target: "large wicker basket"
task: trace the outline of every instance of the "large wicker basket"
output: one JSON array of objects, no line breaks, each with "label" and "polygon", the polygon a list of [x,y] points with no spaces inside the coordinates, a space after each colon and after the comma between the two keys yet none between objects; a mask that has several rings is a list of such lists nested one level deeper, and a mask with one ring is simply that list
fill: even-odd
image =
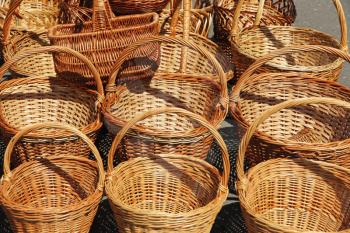
[{"label": "large wicker basket", "polygon": [[[146,37],[159,34],[159,16],[155,13],[149,13],[115,17],[111,11],[109,4],[107,0],[93,0],[93,10],[92,21],[84,22],[82,25],[70,24],[57,25],[49,29],[49,38],[52,44],[71,48],[81,53],[91,60],[97,68],[102,78],[108,77],[115,62],[124,48],[136,41]],[[134,53],[125,69],[124,74],[128,76],[133,76],[134,72],[136,77],[140,75],[147,76],[153,74],[153,66],[159,62],[159,44],[153,43],[141,48]],[[80,74],[88,80],[91,79],[91,74],[86,65],[82,63],[75,58],[67,54],[57,54],[54,55],[55,68],[58,72],[65,70],[70,70]]]},{"label": "large wicker basket", "polygon": [[[128,122],[121,130],[114,140],[108,158],[108,176],[106,184],[106,193],[115,216],[118,227],[119,233],[134,232],[170,232],[209,233],[216,217],[228,195],[227,185],[230,168],[227,148],[222,138],[216,129],[203,118],[195,114],[179,108],[164,108],[142,113]],[[205,161],[194,157],[190,154],[164,153],[153,151],[147,151],[142,157],[134,158],[121,164],[113,169],[113,157],[117,147],[128,130],[136,123],[154,114],[172,113],[189,117],[202,125],[211,133],[218,142],[222,151],[224,169],[222,177],[216,168]]]},{"label": "large wicker basket", "polygon": [[[264,160],[284,156],[302,156],[306,158],[313,158],[350,168],[350,146],[349,142],[350,134],[350,123],[349,118],[350,110],[334,106],[313,106],[284,110],[272,116],[261,125],[249,147],[247,159],[251,164],[256,164]],[[350,89],[338,83],[313,77],[306,74],[298,73],[262,73],[253,75],[256,70],[276,54],[288,54],[294,52],[301,52],[306,55],[311,52],[320,52],[339,57],[349,62],[350,56],[342,51],[330,47],[312,46],[308,45],[292,48],[286,48],[265,57],[258,59],[243,75],[232,91],[230,105],[230,111],[238,125],[239,131],[245,131],[249,125],[253,122],[257,115],[263,112],[271,106],[284,101],[304,97],[331,97],[350,102]]]},{"label": "large wicker basket", "polygon": [[[116,134],[124,124],[138,114],[155,108],[176,106],[189,110],[204,117],[217,128],[226,116],[227,100],[227,88],[225,75],[220,65],[210,53],[204,48],[187,41],[177,38],[167,36],[165,37],[153,37],[138,42],[127,48],[120,57],[117,62],[113,73],[110,78],[106,88],[107,93],[105,101],[102,108],[106,125],[111,134]],[[121,151],[126,158],[130,158],[142,155],[147,151],[153,151],[159,153],[177,153],[190,154],[194,157],[205,158],[207,153],[211,146],[212,138],[205,129],[197,127],[183,117],[172,114],[167,114],[160,117],[154,117],[150,118],[145,122],[134,127],[136,134],[125,137],[120,147]],[[162,72],[157,72],[151,79],[147,79],[136,81],[130,81],[121,79],[115,80],[124,58],[129,56],[128,54],[144,44],[152,42],[158,42],[167,43],[171,45],[176,44],[198,51],[202,60],[208,59],[208,64],[213,65],[209,74],[201,74],[181,72],[176,73]],[[219,79],[220,83],[216,82],[217,77],[214,72],[219,74]],[[191,65],[191,61],[188,60],[187,68]],[[181,133],[174,133],[174,128]],[[168,139],[170,134],[173,139]]]},{"label": "large wicker basket", "polygon": [[[283,25],[281,26],[291,25],[294,21],[296,16],[296,12],[295,5],[293,0],[266,0],[265,2],[256,0],[250,1],[245,0],[242,6],[237,23],[238,25],[238,31],[243,31],[243,30],[252,26],[257,22],[261,26],[264,25],[266,26],[271,25]],[[217,40],[227,40],[231,33],[233,22],[235,12],[239,1],[237,0],[221,0],[223,1],[216,0],[214,3],[214,18],[213,16],[214,34]],[[256,20],[256,16],[258,11],[263,9],[260,21],[258,22]],[[259,8],[259,4],[264,4],[262,8]]]},{"label": "large wicker basket", "polygon": [[[230,39],[232,43],[233,64],[236,66],[236,78],[239,78],[242,73],[258,58],[271,52],[272,51],[286,47],[302,45],[322,45],[337,48],[347,52],[347,29],[346,20],[340,0],[333,1],[338,13],[341,29],[341,39],[340,43],[332,36],[312,29],[293,26],[260,26],[250,28],[241,32],[239,31],[238,22],[239,13],[242,8],[242,4],[243,0],[241,0],[238,4],[235,14],[234,25],[232,29],[232,34]],[[271,71],[299,71],[312,73],[317,76],[331,80],[337,80],[343,63],[335,57],[331,57],[321,52],[315,53],[297,53],[278,59],[273,60],[268,64]],[[328,68],[327,76],[323,77],[323,71]],[[328,75],[333,71],[333,75]],[[318,73],[318,69],[322,71]]]},{"label": "large wicker basket", "polygon": [[[246,151],[250,140],[261,123],[267,119],[274,113],[286,108],[310,104],[335,105],[350,109],[350,103],[330,98],[303,98],[301,99],[290,100],[274,106],[263,113],[253,122],[242,139],[238,156],[237,169],[237,175],[238,177],[236,185],[243,214],[249,233],[282,233],[315,232],[321,233],[326,232],[349,232],[350,218],[350,179],[349,181],[350,170],[334,164],[320,161],[298,158],[294,158],[272,159],[259,164],[244,173],[244,160]],[[282,122],[278,122],[281,129],[285,127]],[[328,156],[332,157],[337,155],[333,152]],[[316,155],[313,159],[318,159]]]},{"label": "large wicker basket", "polygon": [[[7,141],[20,130],[24,127],[29,124],[51,121],[66,123],[71,125],[77,128],[94,140],[102,124],[99,111],[104,94],[102,83],[99,75],[96,69],[90,61],[82,55],[70,49],[54,46],[44,46],[36,49],[23,51],[4,64],[0,70],[0,77],[3,77],[8,68],[23,58],[34,55],[46,52],[53,52],[68,53],[78,58],[88,66],[94,76],[98,91],[88,89],[80,84],[66,81],[64,75],[57,77],[36,77],[16,78],[0,83],[0,126],[3,136]],[[46,151],[50,151],[50,154],[57,154],[61,155],[65,153],[69,154],[73,153],[82,156],[88,156],[90,152],[89,148],[80,140],[66,132],[52,130],[43,132],[33,132],[24,137],[21,142],[17,144],[15,149],[19,157],[20,161],[32,160],[38,156],[46,156]]]},{"label": "large wicker basket", "polygon": [[[71,232],[88,233],[94,218],[103,193],[105,175],[102,160],[97,149],[91,140],[81,132],[69,125],[54,123],[42,123],[28,126],[24,128],[13,137],[8,145],[5,153],[4,166],[4,176],[2,177],[1,184],[0,200],[5,213],[9,220],[13,231],[19,233],[37,232],[54,233],[64,233]],[[24,136],[32,131],[37,131],[41,129],[66,131],[77,136],[86,143],[93,153],[97,162],[85,158],[79,157],[73,152],[68,156],[64,150],[60,157],[54,151],[53,157],[37,159],[20,165],[10,172],[10,163],[12,152],[17,142]],[[51,153],[49,149],[45,153]]]}]

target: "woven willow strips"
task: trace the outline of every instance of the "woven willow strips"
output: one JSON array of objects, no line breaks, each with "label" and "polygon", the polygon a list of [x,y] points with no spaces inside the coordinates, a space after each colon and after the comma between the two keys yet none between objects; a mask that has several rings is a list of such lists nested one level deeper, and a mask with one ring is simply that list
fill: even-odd
[{"label": "woven willow strips", "polygon": [[[149,13],[115,17],[110,8],[108,0],[93,0],[93,11],[92,20],[83,23],[81,28],[77,28],[75,24],[68,24],[60,25],[50,28],[49,33],[49,38],[52,44],[71,48],[83,54],[93,62],[103,78],[108,77],[115,62],[124,48],[136,41],[146,37],[159,34],[159,16],[155,13]],[[153,66],[159,63],[159,44],[151,44],[141,48],[133,54],[122,75],[137,78],[150,76],[154,73]],[[76,58],[66,54],[54,54],[55,67],[59,73],[63,70],[69,70],[82,75],[89,82],[91,78],[91,74],[85,65],[80,63]]]},{"label": "woven willow strips", "polygon": [[[113,134],[117,133],[123,125],[139,113],[163,107],[180,107],[191,111],[204,117],[217,128],[227,115],[227,109],[228,105],[227,101],[228,95],[225,75],[220,65],[213,55],[204,48],[191,42],[178,38],[167,36],[162,37],[152,37],[135,43],[124,50],[116,63],[106,88],[106,98],[102,110],[108,131]],[[198,127],[186,118],[172,114],[162,116],[163,120],[159,121],[158,117],[150,118],[142,124],[135,125],[136,135],[129,135],[124,139],[120,149],[125,158],[130,158],[142,155],[148,151],[152,151],[162,153],[177,153],[190,154],[194,157],[204,158],[209,150],[212,140],[212,136],[207,134],[207,130],[202,127]],[[185,73],[156,73],[151,79],[147,79],[136,81],[130,81],[122,79],[116,79],[120,68],[124,61],[135,49],[148,43],[160,43],[175,44],[187,47],[198,52],[202,58],[206,58],[219,75],[220,84],[215,80],[212,75]],[[191,63],[187,63],[187,68],[190,68]]]},{"label": "woven willow strips", "polygon": [[[248,161],[252,164],[256,164],[264,160],[283,156],[294,157],[314,158],[350,168],[350,162],[349,158],[350,148],[349,144],[350,132],[349,110],[330,105],[317,106],[288,109],[275,114],[261,125],[250,145],[248,152]],[[276,56],[298,52],[306,54],[313,52],[321,52],[332,55],[349,62],[350,56],[346,53],[331,47],[308,45],[281,49],[257,60],[243,75],[232,91],[230,99],[230,111],[240,130],[245,131],[249,125],[253,122],[257,115],[263,112],[273,105],[288,100],[304,97],[331,97],[350,102],[350,89],[338,83],[318,78],[302,73],[267,73],[253,74],[264,64]]]},{"label": "woven willow strips", "polygon": [[[88,233],[94,218],[103,193],[105,175],[102,160],[97,149],[89,138],[81,132],[70,125],[55,123],[43,123],[41,124],[36,124],[25,127],[12,138],[6,149],[4,157],[4,175],[1,181],[1,188],[0,197],[3,209],[11,224],[13,231],[19,233],[32,233],[36,232],[55,233],[64,233],[71,232]],[[10,172],[10,158],[17,142],[23,137],[33,131],[43,131],[40,129],[53,129],[61,131],[63,130],[80,138],[91,150],[97,162],[85,158],[79,157],[73,153],[68,155],[37,159],[20,165]]]},{"label": "woven willow strips", "polygon": [[[35,49],[28,49],[18,54],[4,64],[0,69],[0,79],[12,65],[24,58],[43,53],[68,53],[80,60],[88,67],[93,75],[97,87],[97,91],[90,90],[78,83],[74,83],[66,80],[64,76],[56,77],[36,77],[16,78],[0,83],[0,125],[3,137],[7,140],[11,138],[20,130],[28,124],[39,123],[49,121],[67,123],[79,129],[93,140],[102,125],[100,114],[100,107],[104,97],[104,91],[100,77],[94,65],[85,57],[81,54],[77,52],[67,48],[55,46],[45,46]],[[74,153],[83,156],[88,156],[91,150],[81,141],[74,137],[70,133],[53,130],[55,131],[33,132],[28,135],[15,147],[21,162],[34,159],[38,156],[46,156],[48,151],[52,154]]]},{"label": "woven willow strips", "polygon": [[[114,139],[108,158],[108,176],[106,184],[106,193],[115,216],[119,232],[179,232],[202,233],[209,232],[219,211],[228,194],[227,184],[230,168],[227,148],[222,138],[218,132],[210,123],[200,116],[185,110],[177,108],[160,108],[152,111],[141,113],[126,124]],[[208,130],[218,142],[222,151],[224,170],[222,176],[215,167],[203,160],[195,158],[187,154],[176,154],[170,153],[160,154],[150,151],[143,156],[127,161],[113,169],[113,159],[116,149],[124,136],[137,122],[154,115],[164,113],[182,115],[195,120]]]},{"label": "woven willow strips", "polygon": [[266,120],[273,114],[286,108],[294,107],[300,105],[318,104],[327,105],[335,105],[349,109],[350,103],[336,99],[319,97],[317,98],[303,98],[286,101],[270,108],[258,116],[248,129],[241,142],[239,149],[237,165],[237,183],[236,185],[243,214],[249,233],[272,233],[325,232],[350,232],[349,226],[350,218],[350,182],[349,180],[350,170],[334,164],[315,160],[311,160],[298,158],[294,159],[272,159],[259,164],[244,173],[244,161],[249,142],[262,122]]},{"label": "woven willow strips", "polygon": [[[347,51],[347,27],[345,15],[340,0],[332,0],[338,13],[341,30],[341,37],[340,44],[335,37],[312,29],[292,26],[259,26],[263,11],[263,4],[264,0],[261,1],[261,6],[257,14],[256,20],[253,27],[243,31],[239,31],[238,21],[244,0],[240,0],[238,3],[230,38],[232,45],[233,63],[237,67],[236,74],[238,78],[256,59],[280,48],[302,45],[320,45],[332,47]],[[331,80],[337,80],[339,76],[339,72],[342,68],[342,64],[336,59],[326,59],[327,63],[324,62],[324,58],[328,58],[327,54],[319,53],[298,53],[292,54],[286,57],[275,59],[266,66],[270,71],[290,71],[313,72],[318,75],[314,70],[314,66],[320,69],[329,69],[329,71],[334,73],[332,76],[322,77]]]}]

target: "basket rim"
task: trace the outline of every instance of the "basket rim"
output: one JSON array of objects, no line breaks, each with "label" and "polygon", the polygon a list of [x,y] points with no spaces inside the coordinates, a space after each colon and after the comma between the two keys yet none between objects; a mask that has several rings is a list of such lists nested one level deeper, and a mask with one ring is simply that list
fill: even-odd
[{"label": "basket rim", "polygon": [[[137,133],[146,134],[154,139],[154,137],[170,140],[169,139],[177,140],[176,139],[187,137],[185,138],[199,138],[195,140],[200,140],[203,136],[203,134],[208,135],[208,130],[204,126],[200,126],[189,130],[179,132],[167,131],[168,130],[158,131],[158,132],[147,126],[137,124],[131,127],[132,131],[136,131]],[[118,96],[121,96],[123,93],[128,91],[127,87],[123,86],[117,86],[116,91],[112,94],[107,94],[101,109],[105,121],[114,126],[121,127],[129,121],[120,117],[116,117],[110,112],[111,108],[118,100]],[[187,81],[195,82],[195,80],[190,80],[191,76],[196,79],[200,79],[205,82],[211,85],[218,90],[220,90],[220,85],[216,81],[211,78],[208,78],[209,74],[207,75],[182,74],[172,73],[167,73],[166,72],[167,76],[162,76],[163,73],[156,73],[152,78],[152,80],[159,80],[179,78],[186,77],[181,79]],[[216,106],[212,119],[208,121],[216,128],[220,127],[221,122],[223,122],[225,118],[225,112],[221,106]],[[175,77],[166,77],[170,75],[169,74]]]},{"label": "basket rim", "polygon": [[[102,198],[103,193],[104,192],[98,189],[98,181],[96,181],[96,187],[94,193],[90,195],[86,198],[80,201],[80,203],[69,205],[62,207],[48,207],[50,208],[45,207],[39,208],[35,207],[27,207],[26,205],[20,204],[9,199],[7,195],[8,189],[4,191],[0,192],[1,204],[7,209],[16,209],[22,212],[38,213],[47,215],[68,214],[74,211],[77,211],[82,208],[98,201]],[[76,156],[53,156],[48,159],[51,160],[64,160],[72,162],[72,160],[88,163],[91,166],[95,166],[97,171],[97,178],[98,176],[98,167],[96,161],[84,157]],[[38,162],[34,160],[30,161],[21,164],[17,167],[12,170],[11,173],[12,174],[9,180],[3,179],[4,175],[1,179],[1,183],[0,188],[2,191],[4,188],[12,185],[11,179],[22,169]]]},{"label": "basket rim", "polygon": [[[0,83],[0,92],[5,90],[14,86],[26,85],[27,84],[39,80],[47,80],[54,79],[55,81],[63,83],[80,90],[86,92],[90,94],[96,94],[96,102],[97,100],[98,92],[89,88],[76,85],[73,83],[58,77],[42,77],[38,76],[36,77],[14,78]],[[77,137],[72,133],[68,132],[64,130],[58,130],[61,132],[55,134],[48,132],[50,133],[36,132],[38,133],[32,132],[28,133],[23,139],[30,139],[28,138],[42,140],[48,139],[51,140],[66,138],[72,138],[73,140]],[[84,127],[85,128],[79,129],[85,134],[90,134],[97,131],[101,128],[103,124],[100,116],[101,114],[99,110],[97,110],[95,120]],[[0,127],[6,132],[14,135],[20,131],[21,129],[12,126],[3,118],[2,109],[0,105]],[[22,81],[20,84],[16,84],[18,81]],[[16,83],[13,85],[11,84]]]},{"label": "basket rim", "polygon": [[[239,39],[243,34],[251,32],[258,31],[262,28],[280,29],[283,30],[288,29],[291,31],[302,31],[309,34],[314,33],[324,36],[327,40],[333,42],[331,43],[337,44],[337,47],[333,47],[343,51],[344,49],[341,45],[339,41],[333,35],[313,29],[305,27],[295,26],[286,26],[272,25],[270,26],[259,26],[258,28],[254,28],[250,27],[243,30],[238,36]],[[325,65],[317,66],[307,66],[299,65],[287,66],[277,64],[272,61],[269,61],[264,64],[274,68],[286,71],[320,72],[327,71],[337,68],[344,63],[343,62],[342,58],[338,58],[332,62]],[[234,40],[234,36],[230,36],[229,41],[231,42],[231,46],[234,46],[237,51],[247,57],[255,61],[258,57],[253,54],[249,53],[244,49],[241,48],[238,43]],[[288,45],[287,48],[294,45]]]},{"label": "basket rim", "polygon": [[[113,190],[110,186],[112,182],[112,178],[117,175],[118,171],[125,169],[127,170],[129,166],[133,164],[133,163],[142,162],[142,160],[149,160],[149,157],[143,156],[145,157],[137,157],[123,162],[113,169],[112,173],[107,175],[105,185],[105,189],[106,195],[111,202],[115,205],[121,208],[126,211],[144,215],[149,216],[149,215],[163,217],[165,215],[168,217],[188,217],[202,213],[206,209],[210,209],[212,212],[220,204],[220,208],[227,197],[229,192],[227,187],[225,187],[221,182],[218,186],[217,194],[215,198],[204,206],[195,209],[187,212],[176,213],[178,214],[164,212],[153,210],[147,210],[136,208],[124,203],[118,200],[111,199],[109,195],[108,196],[109,190]],[[217,174],[220,181],[223,180],[217,168],[209,163],[202,159],[197,158],[179,154],[173,154],[159,154],[154,158],[161,156],[162,159],[183,158],[184,160],[191,161],[191,163],[201,164],[204,167],[211,170]]]},{"label": "basket rim", "polygon": [[[283,147],[289,148],[293,148],[293,150],[315,150],[315,147],[317,147],[317,151],[326,151],[330,148],[340,148],[349,147],[350,143],[350,138],[339,141],[335,141],[324,143],[297,142],[292,140],[280,138],[273,137],[266,133],[259,130],[255,130],[254,136],[270,144],[279,146],[283,145]],[[270,81],[274,81],[273,76],[278,76],[281,74],[288,77],[285,82],[293,82],[289,80],[293,78],[302,78],[309,79],[315,83],[322,85],[327,85],[332,86],[336,89],[348,93],[350,98],[350,88],[343,85],[339,83],[329,80],[320,79],[303,73],[293,72],[286,74],[282,72],[275,73],[266,73],[254,74],[250,80],[249,80],[243,85],[241,90],[236,90],[236,86],[233,87],[231,93],[240,93],[246,85],[252,85],[257,80],[267,79]],[[241,101],[233,102],[235,101],[231,100],[229,106],[229,110],[231,115],[235,120],[239,127],[246,129],[249,127],[250,123],[247,122],[245,117],[242,116],[241,105]],[[292,83],[295,84],[295,82]]]},{"label": "basket rim", "polygon": [[[65,34],[61,34],[60,31],[61,29],[70,28],[74,28],[76,24],[59,24],[49,28],[48,31],[48,36],[50,40],[53,39],[61,39],[81,37],[91,36],[103,34],[113,34],[117,32],[123,32],[133,30],[138,30],[146,28],[158,27],[159,25],[159,16],[157,13],[151,12],[150,13],[136,14],[129,16],[131,15],[124,15],[116,17],[110,20],[112,21],[128,20],[131,18],[141,18],[139,17],[146,18],[152,16],[152,21],[148,23],[136,26],[132,26],[125,28],[112,28],[111,30],[107,29],[104,30],[84,32]],[[92,26],[92,21],[88,21],[83,24],[91,24]]]},{"label": "basket rim", "polygon": [[[322,161],[308,159],[298,158],[276,158],[274,159],[270,159],[262,162],[249,169],[245,174],[248,183],[240,186],[242,189],[238,189],[239,199],[242,210],[250,215],[249,219],[250,218],[254,217],[254,221],[258,221],[260,224],[258,225],[264,225],[269,227],[269,229],[274,229],[280,232],[297,233],[301,231],[287,229],[286,227],[275,223],[273,223],[260,215],[256,214],[252,211],[252,207],[251,209],[246,200],[248,196],[252,195],[252,193],[246,192],[249,185],[249,182],[254,174],[258,173],[259,170],[264,170],[265,167],[271,164],[287,162],[300,161],[320,165],[323,167],[341,170],[350,174],[350,169],[331,163]],[[341,231],[336,232],[349,232],[350,226],[349,228]],[[275,166],[276,171],[273,172],[278,172],[278,166]],[[316,233],[317,232],[322,233],[321,231],[311,231]],[[293,166],[290,163],[289,166]],[[310,230],[306,232],[311,232]]]}]

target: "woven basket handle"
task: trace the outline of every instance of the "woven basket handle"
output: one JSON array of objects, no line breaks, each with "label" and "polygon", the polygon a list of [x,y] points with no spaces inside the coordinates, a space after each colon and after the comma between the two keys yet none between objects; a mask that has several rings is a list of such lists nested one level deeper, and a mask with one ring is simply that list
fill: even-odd
[{"label": "woven basket handle", "polygon": [[109,0],[93,0],[93,4],[92,11],[93,11],[92,15],[93,31],[95,32],[103,30],[112,30],[113,28],[111,23],[111,19],[114,17],[114,13],[113,13],[109,3]]},{"label": "woven basket handle", "polygon": [[10,31],[13,18],[13,16],[17,15],[18,11],[18,8],[23,0],[11,0],[10,3],[8,11],[4,21],[3,28],[3,43],[6,44],[7,44],[10,36]]},{"label": "woven basket handle", "polygon": [[246,132],[242,139],[239,147],[237,164],[236,165],[237,179],[236,188],[239,190],[245,190],[248,180],[244,172],[244,164],[245,154],[247,150],[250,141],[256,131],[261,123],[262,123],[267,119],[273,114],[279,112],[280,110],[301,105],[318,104],[328,104],[335,105],[346,108],[350,108],[350,103],[348,102],[333,98],[317,97],[313,97],[309,98],[304,98],[289,100],[273,106],[259,115],[249,127]]},{"label": "woven basket handle", "polygon": [[106,94],[113,93],[116,87],[116,78],[121,67],[125,60],[137,49],[145,44],[159,42],[157,43],[163,42],[172,44],[176,43],[193,49],[197,51],[204,57],[210,60],[210,61],[218,73],[221,90],[220,97],[220,102],[224,109],[226,109],[228,100],[227,97],[228,94],[227,89],[227,85],[226,76],[221,66],[214,56],[214,55],[209,52],[203,47],[189,41],[184,40],[180,38],[165,36],[152,36],[145,39],[136,42],[129,46],[125,49],[123,51],[119,56],[113,69],[110,77],[107,84],[106,89]]},{"label": "woven basket handle", "polygon": [[[231,35],[233,38],[237,37],[240,32],[239,29],[239,18],[241,14],[242,9],[245,2],[248,2],[248,0],[239,0],[236,6],[236,9],[235,9],[233,18],[231,31]],[[260,0],[259,3],[258,9],[255,20],[253,26],[254,27],[258,26],[260,23],[261,19],[263,15],[265,0]]]},{"label": "woven basket handle", "polygon": [[98,150],[94,144],[87,136],[77,129],[67,124],[51,122],[44,123],[40,123],[27,126],[20,130],[10,141],[7,146],[4,156],[4,180],[8,180],[11,176],[10,164],[11,158],[12,153],[16,144],[22,137],[35,130],[38,130],[46,128],[51,128],[68,131],[76,135],[81,139],[88,145],[96,159],[99,173],[98,189],[102,191],[104,186],[104,182],[105,174],[102,159],[100,155]]},{"label": "woven basket handle", "polygon": [[0,79],[2,79],[7,70],[13,65],[20,60],[29,56],[38,54],[43,53],[49,52],[53,53],[58,52],[71,54],[80,60],[87,65],[93,76],[96,84],[98,93],[99,93],[98,100],[98,101],[100,105],[103,101],[104,97],[104,93],[103,86],[100,76],[97,70],[90,60],[80,53],[76,51],[66,47],[56,46],[42,46],[42,47],[31,49],[26,49],[17,54],[9,60],[8,61],[4,63],[4,65],[0,67]]},{"label": "woven basket handle", "polygon": [[175,108],[165,107],[138,114],[135,118],[134,118],[125,124],[121,130],[118,133],[114,139],[108,156],[108,173],[110,174],[113,170],[113,162],[115,153],[118,146],[123,138],[126,134],[128,130],[132,128],[136,123],[145,119],[148,117],[160,114],[167,113],[173,113],[185,116],[197,121],[203,126],[207,128],[209,132],[213,135],[221,149],[223,161],[223,165],[222,184],[227,187],[230,170],[229,154],[225,143],[219,132],[205,119],[197,114],[188,111],[180,108]]},{"label": "woven basket handle", "polygon": [[[341,41],[340,43],[343,51],[348,51],[347,38],[347,26],[346,19],[343,7],[340,0],[333,0],[334,5],[336,9],[338,15],[341,31]],[[231,31],[231,36],[234,38],[240,33],[239,30],[238,24],[239,20],[239,18],[243,4],[243,2],[248,0],[240,0],[238,3],[233,19],[233,25]],[[254,24],[254,26],[258,26],[259,25],[263,15],[264,6],[265,0],[260,0],[259,5],[259,6]]]},{"label": "woven basket handle", "polygon": [[263,66],[266,63],[277,57],[288,54],[299,52],[324,52],[341,58],[350,63],[350,55],[347,53],[338,49],[331,47],[316,45],[305,45],[303,46],[298,46],[288,47],[273,51],[267,55],[259,58],[242,74],[235,87],[231,95],[231,100],[234,102],[239,102],[239,97],[240,91],[243,87],[245,83],[249,80],[256,70]]}]

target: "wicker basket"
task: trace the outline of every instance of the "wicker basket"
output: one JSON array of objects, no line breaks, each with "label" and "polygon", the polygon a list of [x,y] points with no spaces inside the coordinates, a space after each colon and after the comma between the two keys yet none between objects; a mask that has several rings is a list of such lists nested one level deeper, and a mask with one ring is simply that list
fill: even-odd
[{"label": "wicker basket", "polygon": [[[272,51],[286,47],[302,45],[321,45],[334,47],[347,52],[347,31],[346,20],[340,0],[333,0],[338,13],[341,27],[341,42],[339,43],[337,39],[329,35],[312,29],[290,26],[265,26],[253,27],[242,32],[238,31],[238,18],[243,0],[241,0],[235,14],[235,22],[232,31],[232,35],[230,39],[232,43],[233,64],[236,66],[236,78],[239,78],[242,73],[258,58],[271,52]],[[326,78],[330,80],[338,80],[338,72],[342,67],[342,63],[335,59],[323,59],[328,55],[320,53],[309,54],[297,53],[269,63],[270,71],[294,71],[313,72],[317,75],[317,69],[329,69],[329,73],[334,70],[335,75]],[[258,17],[257,22],[259,22],[260,17]]]},{"label": "wicker basket", "polygon": [[[71,48],[81,53],[91,60],[97,68],[102,78],[107,78],[116,60],[124,48],[136,41],[152,35],[158,35],[159,31],[159,16],[155,13],[138,14],[127,16],[114,17],[107,0],[93,0],[93,9],[92,21],[85,22],[81,25],[72,24],[58,25],[49,29],[49,38],[52,44]],[[141,48],[133,54],[124,72],[125,76],[137,76],[142,75],[147,76],[153,74],[153,69],[154,63],[159,63],[159,44],[153,43],[145,47]],[[72,56],[65,54],[54,54],[55,67],[59,73],[62,70],[70,70],[80,74],[88,80],[91,80],[91,74],[86,65],[82,63]]]},{"label": "wicker basket", "polygon": [[[107,94],[102,110],[107,128],[111,134],[116,134],[123,125],[139,113],[147,111],[155,108],[176,106],[189,110],[204,117],[217,128],[226,116],[227,102],[227,89],[225,75],[220,65],[215,59],[206,49],[187,41],[169,36],[166,37],[153,37],[138,42],[127,48],[120,57],[117,62],[113,73],[110,78],[106,88]],[[147,151],[152,151],[166,153],[177,153],[190,154],[194,157],[205,158],[207,153],[211,146],[212,138],[203,128],[198,128],[185,118],[174,114],[166,115],[159,117],[152,117],[142,124],[135,127],[136,135],[126,137],[121,145],[121,152],[126,158],[130,158],[142,155]],[[157,72],[151,79],[147,79],[136,81],[117,80],[118,85],[116,85],[116,77],[119,69],[125,57],[140,46],[152,42],[159,42],[166,43],[171,45],[176,44],[198,51],[202,59],[207,58],[212,66],[211,74],[216,70],[219,75],[220,83],[213,79],[213,75],[201,75],[193,73],[169,73]],[[180,133],[173,133],[174,129],[180,131]],[[191,65],[188,61],[187,68]],[[170,134],[173,139],[168,139]],[[182,134],[186,132],[185,136]]]},{"label": "wicker basket", "polygon": [[[240,203],[249,233],[272,233],[323,232],[349,232],[350,218],[350,182],[349,180],[350,170],[334,164],[320,161],[297,158],[272,159],[259,164],[248,171],[244,174],[244,157],[251,138],[261,123],[267,119],[272,114],[286,108],[309,104],[336,105],[346,108],[350,108],[350,103],[335,99],[318,97],[320,98],[306,98],[291,100],[276,105],[260,115],[252,124],[243,138],[241,142],[238,158],[237,167],[237,173],[238,179],[236,185],[238,190]],[[279,128],[284,128],[282,121]],[[333,152],[330,157],[337,156]]]},{"label": "wicker basket", "polygon": [[[31,48],[37,48],[46,45],[50,45],[47,36],[47,29],[56,24],[57,16],[59,10],[58,1],[45,1],[19,0],[12,0],[8,10],[6,8],[7,13],[6,18],[0,24],[3,25],[3,40],[2,42],[3,46],[2,50],[4,61],[10,60],[16,54],[24,49]],[[53,60],[51,54],[40,54],[40,56],[30,56],[24,59],[19,63],[10,68],[15,73],[26,76],[43,75],[55,75]],[[14,19],[18,11],[23,19],[18,19],[18,16],[14,21]]]},{"label": "wicker basket", "polygon": [[[349,157],[350,149],[349,143],[350,131],[349,110],[335,106],[321,106],[317,106],[288,109],[275,114],[261,125],[249,147],[247,159],[251,164],[256,164],[264,160],[284,156],[302,156],[306,158],[314,158],[350,168],[350,161]],[[308,45],[292,48],[286,48],[265,57],[258,59],[243,75],[232,91],[230,106],[230,110],[241,131],[245,131],[248,126],[253,122],[257,115],[272,106],[283,101],[304,97],[331,97],[350,102],[350,89],[338,83],[313,77],[306,74],[298,73],[264,73],[252,75],[262,65],[277,54],[288,54],[294,52],[301,52],[306,55],[311,52],[320,52],[339,57],[349,62],[350,56],[339,50],[329,47]],[[282,123],[284,127],[281,129]]]},{"label": "wicker basket", "polygon": [[[88,233],[94,218],[103,193],[105,175],[101,158],[97,150],[92,141],[80,131],[68,125],[55,123],[42,123],[28,126],[24,128],[12,138],[5,152],[4,169],[4,175],[1,181],[1,189],[0,196],[2,207],[10,221],[13,231],[19,233],[35,232],[56,233],[78,232],[83,233]],[[12,152],[17,142],[24,136],[32,131],[37,131],[41,129],[46,129],[63,130],[77,136],[88,145],[97,161],[93,161],[86,158],[78,157],[73,153],[68,156],[56,156],[48,158],[43,158],[21,164],[10,172],[10,163]],[[55,151],[52,155],[57,155]]]},{"label": "wicker basket", "polygon": [[[259,4],[264,4],[260,10],[264,9],[263,10],[261,18],[259,22],[258,22],[260,26],[265,25],[265,26],[274,25],[280,25],[284,26],[291,25],[294,21],[296,17],[296,11],[295,6],[293,0],[267,0],[264,2],[255,0],[253,1],[249,1],[245,0],[242,6],[238,20],[237,24],[239,32],[254,25],[256,19],[256,15],[259,9]],[[228,0],[220,1],[216,0],[214,3],[214,18],[213,16],[214,34],[215,38],[219,40],[223,40],[227,41],[228,38],[232,29],[234,14],[237,8],[238,0]]]},{"label": "wicker basket", "polygon": [[[114,140],[109,154],[108,169],[108,176],[105,190],[116,219],[119,232],[172,232],[209,233],[215,219],[228,195],[227,185],[230,168],[227,148],[221,136],[210,123],[198,115],[179,108],[162,108],[140,114],[125,125]],[[141,157],[135,158],[125,162],[113,169],[113,158],[117,147],[128,130],[133,127],[135,123],[153,115],[166,113],[181,114],[198,122],[210,132],[218,142],[222,150],[224,165],[222,177],[216,168],[205,161],[194,157],[190,154],[177,154],[148,151]]]},{"label": "wicker basket", "polygon": [[[4,138],[8,140],[14,136],[17,132],[28,124],[39,123],[49,121],[56,121],[69,124],[77,128],[94,140],[102,124],[99,111],[99,107],[104,95],[102,83],[99,74],[90,61],[82,55],[70,49],[54,46],[43,46],[43,47],[31,50],[27,50],[17,55],[3,65],[0,70],[0,77],[2,77],[8,68],[23,58],[34,55],[46,52],[66,52],[82,60],[90,69],[94,76],[98,90],[97,92],[83,87],[78,83],[73,83],[65,80],[64,74],[58,77],[36,77],[16,78],[0,83],[0,127]],[[83,156],[88,156],[90,152],[89,148],[80,140],[68,133],[60,131],[46,131],[44,132],[33,132],[26,136],[17,144],[15,149],[21,161],[31,160],[39,155],[45,157],[48,151],[61,155],[65,153],[69,154],[73,153]]]}]

